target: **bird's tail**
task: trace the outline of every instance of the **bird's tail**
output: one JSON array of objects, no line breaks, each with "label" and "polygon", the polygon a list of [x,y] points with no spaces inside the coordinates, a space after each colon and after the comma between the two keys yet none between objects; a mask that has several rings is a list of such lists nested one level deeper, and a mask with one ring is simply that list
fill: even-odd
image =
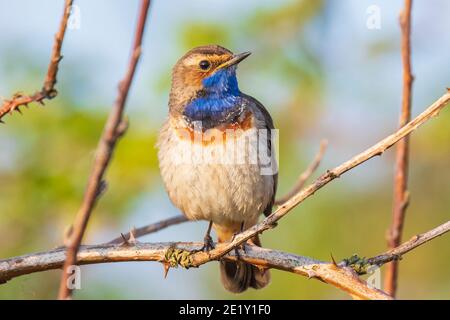
[{"label": "bird's tail", "polygon": [[[232,262],[222,260],[224,261],[220,261],[220,267],[221,281],[225,289],[234,293],[240,293],[251,287],[255,289],[260,289],[266,286],[270,281],[270,273],[268,269],[261,270],[254,266],[241,261]],[[216,231],[218,235],[218,241],[221,242],[229,241],[231,238],[228,232],[220,232],[220,229],[216,228]],[[257,236],[247,241],[257,246],[261,246],[261,244],[258,236]]]}]

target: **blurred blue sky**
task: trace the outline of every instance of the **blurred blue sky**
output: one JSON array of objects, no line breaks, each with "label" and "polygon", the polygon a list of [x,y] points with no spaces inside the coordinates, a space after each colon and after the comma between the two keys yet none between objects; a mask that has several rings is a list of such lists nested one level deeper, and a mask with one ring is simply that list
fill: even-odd
[{"label": "blurred blue sky", "polygon": [[[326,108],[318,124],[306,134],[311,140],[311,158],[321,138],[329,138],[330,146],[324,167],[338,164],[397,128],[397,116],[400,103],[401,79],[398,15],[404,1],[330,0],[322,18],[309,26],[306,35],[324,66],[325,80],[322,103]],[[82,108],[94,108],[112,105],[117,89],[117,84],[125,72],[138,6],[138,0],[77,0],[76,4],[81,9],[81,28],[67,31],[63,49],[64,58],[58,78],[61,83],[75,76],[81,86],[70,93]],[[171,67],[184,52],[178,37],[186,23],[195,21],[219,22],[235,30],[235,22],[248,16],[258,8],[276,7],[292,1],[169,0],[153,0],[145,37],[142,60],[133,84],[127,110],[144,118],[152,131],[160,126],[167,112],[168,92],[157,91],[162,75],[170,73]],[[417,114],[443,93],[450,83],[449,0],[424,1],[414,1],[413,16],[413,70],[416,77],[414,84],[413,114]],[[202,273],[216,273],[217,265],[209,264],[199,270],[171,270],[167,281],[162,278],[162,266],[152,263],[129,263],[125,269],[124,264],[89,266],[83,278],[83,286],[93,280],[99,286],[119,288],[124,296],[135,298],[214,298],[216,293],[209,292],[202,280]],[[63,5],[63,0],[0,0],[0,57],[5,57],[22,52],[24,56],[31,56],[39,69],[46,70],[54,34],[57,29]],[[135,211],[122,225],[123,230],[177,214],[162,189],[136,202]],[[273,79],[246,74],[244,65],[239,74],[241,90],[259,98],[276,116],[277,101],[284,98],[282,89],[276,91],[270,89],[279,86]],[[150,241],[197,240],[202,238],[205,224],[198,223],[170,228],[145,239]],[[390,159],[370,162],[346,178],[348,183],[360,183],[362,176],[369,180],[390,179],[392,172],[381,169]],[[11,86],[10,77],[16,67],[19,73],[22,67],[8,64],[9,59],[1,58],[0,63],[0,96],[8,97],[19,88]],[[366,8],[371,5],[378,5],[381,10],[381,30],[366,29]],[[107,229],[91,238],[92,242],[106,240],[118,231]],[[4,152],[0,157],[3,167],[12,159]],[[244,42],[232,51],[252,51]],[[385,44],[388,49],[377,55],[374,47]],[[77,66],[71,69],[74,74],[67,74],[68,66]],[[248,85],[255,80],[259,85]],[[90,298],[88,288],[84,295]],[[261,53],[254,51],[253,58]]]}]

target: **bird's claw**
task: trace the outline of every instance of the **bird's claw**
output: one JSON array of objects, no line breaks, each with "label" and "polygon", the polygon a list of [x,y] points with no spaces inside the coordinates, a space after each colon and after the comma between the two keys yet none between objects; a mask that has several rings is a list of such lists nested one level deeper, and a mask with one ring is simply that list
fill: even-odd
[{"label": "bird's claw", "polygon": [[[245,254],[246,252],[246,241],[242,243],[234,248],[234,251],[237,258],[238,259],[240,258],[239,251],[240,250],[242,250]],[[230,242],[233,242],[238,234],[239,233],[234,233],[232,238]]]},{"label": "bird's claw", "polygon": [[204,252],[214,249],[214,243],[212,237],[208,234],[209,235],[205,235],[204,239],[204,243],[201,249],[201,251],[206,251]]}]

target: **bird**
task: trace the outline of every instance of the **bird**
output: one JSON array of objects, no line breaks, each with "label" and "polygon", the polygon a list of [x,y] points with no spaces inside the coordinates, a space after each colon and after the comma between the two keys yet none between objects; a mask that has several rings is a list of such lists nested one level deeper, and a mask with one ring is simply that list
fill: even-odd
[{"label": "bird", "polygon": [[[172,203],[190,220],[204,220],[209,221],[208,227],[204,240],[203,250],[210,250],[215,246],[210,233],[213,228],[219,243],[232,241],[235,235],[255,225],[262,214],[269,216],[274,205],[278,176],[274,145],[274,123],[267,109],[256,99],[241,92],[238,85],[236,72],[238,64],[250,55],[250,51],[234,55],[230,50],[218,45],[206,45],[191,49],[177,61],[173,68],[172,73],[168,115],[159,133],[157,142],[159,166],[163,184]],[[219,260],[221,279],[224,288],[233,293],[240,293],[249,288],[261,289],[270,282],[270,274],[268,269],[262,269],[237,259],[236,261]],[[261,246],[260,238],[256,236],[248,240],[250,244]]]}]

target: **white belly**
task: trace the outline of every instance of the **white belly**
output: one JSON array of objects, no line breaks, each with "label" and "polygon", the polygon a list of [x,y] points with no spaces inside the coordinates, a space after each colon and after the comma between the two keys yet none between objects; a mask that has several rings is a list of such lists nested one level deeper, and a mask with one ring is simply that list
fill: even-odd
[{"label": "white belly", "polygon": [[[273,191],[273,178],[269,175],[263,175],[258,164],[248,159],[248,154],[255,152],[256,144],[248,143],[247,145],[239,143],[239,139],[246,139],[245,133],[234,140],[230,139],[222,144],[195,145],[196,151],[192,151],[193,144],[188,140],[180,139],[171,127],[166,126],[161,133],[158,144],[160,149],[158,154],[162,178],[171,200],[189,219],[196,220],[200,219],[212,221],[218,224],[225,224],[233,222],[255,221],[272,199]],[[229,150],[235,150],[236,154],[247,155],[239,158],[233,157],[224,159],[224,154],[230,156]],[[202,153],[197,153],[200,148]],[[185,157],[190,151],[190,155]],[[189,156],[194,155],[194,159]]]}]

